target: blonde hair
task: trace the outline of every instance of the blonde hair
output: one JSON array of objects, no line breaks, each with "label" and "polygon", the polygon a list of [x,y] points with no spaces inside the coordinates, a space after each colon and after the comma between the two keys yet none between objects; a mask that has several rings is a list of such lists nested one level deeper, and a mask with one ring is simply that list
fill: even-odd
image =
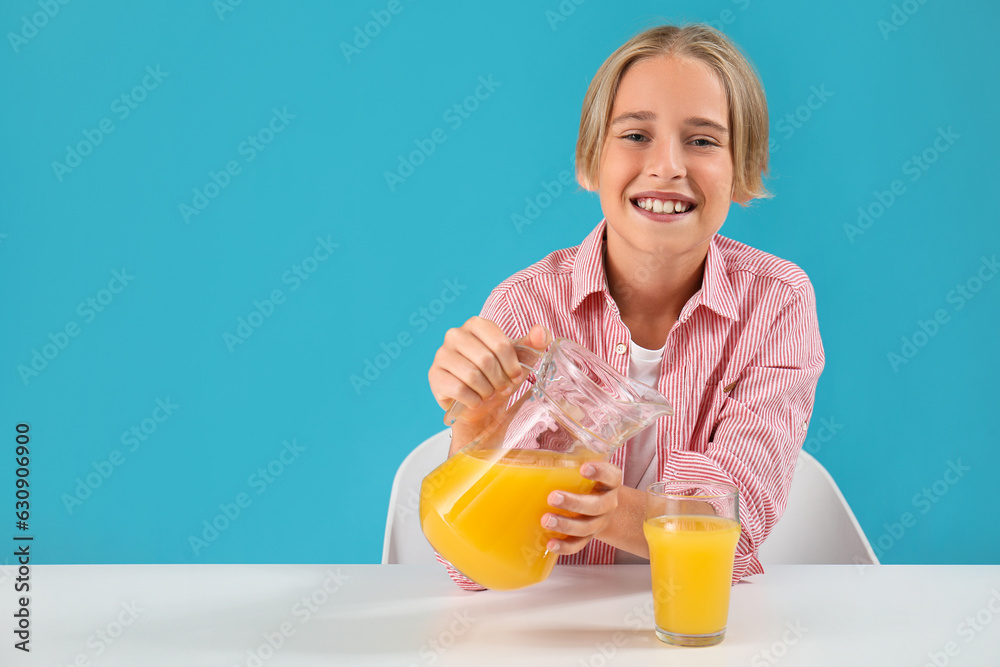
[{"label": "blonde hair", "polygon": [[754,68],[736,45],[720,32],[705,24],[693,24],[680,27],[667,25],[653,28],[640,33],[621,46],[604,62],[595,75],[585,95],[576,150],[576,170],[578,181],[587,190],[596,189],[601,155],[619,85],[626,72],[639,61],[664,55],[689,58],[705,63],[717,74],[725,90],[729,109],[730,142],[734,168],[733,199],[740,202],[771,196],[762,183],[768,168],[768,111],[763,87]]}]

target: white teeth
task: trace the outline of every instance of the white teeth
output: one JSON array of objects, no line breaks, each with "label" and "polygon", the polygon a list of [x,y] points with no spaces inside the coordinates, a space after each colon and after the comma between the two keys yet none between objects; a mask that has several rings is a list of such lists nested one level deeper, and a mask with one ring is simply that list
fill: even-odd
[{"label": "white teeth", "polygon": [[652,198],[640,198],[635,201],[637,205],[645,210],[656,213],[679,213],[689,211],[691,206],[689,203],[676,200],[663,200]]}]

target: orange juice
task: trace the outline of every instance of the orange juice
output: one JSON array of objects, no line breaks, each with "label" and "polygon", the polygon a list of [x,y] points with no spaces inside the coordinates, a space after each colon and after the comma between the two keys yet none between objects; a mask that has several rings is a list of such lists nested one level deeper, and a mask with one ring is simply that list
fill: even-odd
[{"label": "orange juice", "polygon": [[683,515],[654,517],[646,520],[643,529],[649,547],[653,588],[655,619],[658,628],[668,633],[686,635],[708,635],[722,631],[726,628],[735,551],[740,535],[740,524],[732,519],[716,516]]},{"label": "orange juice", "polygon": [[467,577],[490,589],[507,590],[531,585],[547,578],[557,559],[557,554],[548,551],[545,546],[550,538],[564,536],[544,529],[540,519],[547,512],[561,513],[548,505],[547,497],[555,489],[579,494],[589,492],[595,483],[580,476],[579,468],[586,461],[600,458],[597,453],[586,451],[573,456],[545,450],[512,449],[505,452],[476,451],[456,453],[423,480],[420,501],[420,517],[425,536],[441,555]]}]

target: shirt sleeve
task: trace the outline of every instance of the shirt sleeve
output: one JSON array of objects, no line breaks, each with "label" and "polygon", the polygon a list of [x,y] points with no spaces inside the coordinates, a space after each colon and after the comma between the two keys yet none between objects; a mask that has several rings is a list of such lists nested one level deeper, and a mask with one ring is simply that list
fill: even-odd
[{"label": "shirt sleeve", "polygon": [[783,513],[796,462],[813,408],[816,387],[825,359],[819,332],[812,286],[807,282],[798,288],[773,321],[752,361],[730,383],[724,398],[709,441],[703,451],[669,450],[665,468],[665,479],[706,479],[734,484],[739,490],[739,511],[742,530],[737,548],[732,582],[764,571],[756,553]]},{"label": "shirt sleeve", "polygon": [[438,562],[445,566],[448,573],[451,578],[461,589],[472,591],[478,591],[487,590],[486,588],[478,584],[461,573],[447,561],[435,550],[435,556]]},{"label": "shirt sleeve", "polygon": [[510,297],[506,289],[497,288],[492,291],[483,306],[480,317],[492,321],[504,331],[511,340],[516,340],[527,334],[524,327],[518,322],[511,304]]}]

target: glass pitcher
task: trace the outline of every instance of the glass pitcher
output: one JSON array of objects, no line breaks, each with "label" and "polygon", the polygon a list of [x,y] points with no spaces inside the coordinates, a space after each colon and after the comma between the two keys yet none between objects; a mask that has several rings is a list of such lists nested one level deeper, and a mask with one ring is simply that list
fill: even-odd
[{"label": "glass pitcher", "polygon": [[547,498],[553,490],[588,494],[595,484],[580,475],[581,464],[591,460],[608,460],[616,448],[664,415],[674,414],[671,407],[658,391],[625,377],[589,350],[567,339],[555,339],[544,353],[522,346],[514,346],[531,386],[514,402],[498,395],[471,411],[456,403],[445,416],[445,423],[476,433],[471,442],[424,478],[420,495],[420,518],[424,535],[439,554],[467,577],[485,587],[496,590],[517,589],[547,579],[559,555],[546,549],[549,538],[566,536],[543,528],[540,520],[546,512],[563,513],[548,505]]}]

